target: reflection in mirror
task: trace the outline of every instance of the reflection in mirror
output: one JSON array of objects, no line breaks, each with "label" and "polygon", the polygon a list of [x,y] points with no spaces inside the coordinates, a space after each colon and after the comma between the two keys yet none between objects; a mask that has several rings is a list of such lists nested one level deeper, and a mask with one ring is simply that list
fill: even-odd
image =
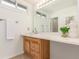
[{"label": "reflection in mirror", "polygon": [[66,25],[71,23],[71,21],[74,21],[74,16],[68,16],[70,17],[66,17]]},{"label": "reflection in mirror", "polygon": [[58,32],[58,17],[55,17],[51,19],[50,22],[50,31],[53,32]]},{"label": "reflection in mirror", "polygon": [[60,27],[71,23],[72,20],[73,22],[76,18],[77,14],[77,0],[46,0],[46,2],[44,1],[43,3],[37,4],[37,6],[35,10],[34,17],[33,23],[34,21],[33,26],[33,31],[36,32],[59,32],[59,29]]}]

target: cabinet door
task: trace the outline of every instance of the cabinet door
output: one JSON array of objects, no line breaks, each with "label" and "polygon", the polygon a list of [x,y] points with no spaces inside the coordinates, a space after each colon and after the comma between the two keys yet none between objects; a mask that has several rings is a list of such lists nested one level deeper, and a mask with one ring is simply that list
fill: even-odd
[{"label": "cabinet door", "polygon": [[29,55],[30,51],[30,42],[29,38],[25,37],[24,38],[24,49],[25,53],[28,53]]},{"label": "cabinet door", "polygon": [[48,40],[43,40],[43,59],[50,59],[50,41]]},{"label": "cabinet door", "polygon": [[33,58],[34,59],[41,59],[41,40],[37,39],[32,39],[30,43],[31,45],[31,54]]}]

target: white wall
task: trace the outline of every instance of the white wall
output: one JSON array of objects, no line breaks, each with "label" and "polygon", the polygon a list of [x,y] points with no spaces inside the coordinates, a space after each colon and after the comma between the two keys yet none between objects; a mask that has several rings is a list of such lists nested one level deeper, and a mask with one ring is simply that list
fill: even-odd
[{"label": "white wall", "polygon": [[[51,59],[79,59],[79,46],[75,45],[67,44],[63,43],[53,42],[51,41],[50,47],[51,46],[50,48],[51,50],[50,54],[51,52],[51,57],[50,55]],[[66,10],[70,10],[68,11],[63,10],[62,14],[61,11],[60,11],[56,13],[51,16],[52,17],[56,16],[61,17],[59,20],[59,26],[65,25],[64,24],[65,22],[63,21],[65,21],[64,18],[64,17],[68,16],[72,16],[75,15],[73,16],[78,16],[77,18],[76,19],[76,20],[79,25],[79,21],[78,18],[79,17],[78,15],[79,11],[79,8],[78,10],[79,7],[79,0],[78,1],[78,6],[77,5],[78,8],[75,7],[73,7]],[[76,8],[76,9],[75,10],[75,8]]]},{"label": "white wall", "polygon": [[[2,32],[1,30],[0,34],[3,36],[0,36],[0,59],[8,59],[9,58],[17,55],[23,53],[22,40],[20,36],[22,32],[24,34],[25,33],[33,31],[32,30],[32,6],[26,3],[27,7],[28,8],[26,12],[19,10],[18,9],[3,5],[0,4],[0,19],[4,19],[8,21],[16,21],[16,20],[20,22],[17,24],[20,24],[16,26],[19,28],[15,31],[16,36],[15,34],[15,39],[11,40],[9,40],[5,39],[5,31],[4,33],[5,28],[0,28],[4,31]],[[30,30],[27,29],[29,26]],[[15,30],[14,28],[13,30]]]},{"label": "white wall", "polygon": [[75,16],[76,18],[77,14],[77,6],[73,6],[69,7],[56,11],[50,15],[50,18],[58,17],[58,24],[59,28],[64,25],[65,25],[65,21],[66,19],[65,18],[69,16]]}]

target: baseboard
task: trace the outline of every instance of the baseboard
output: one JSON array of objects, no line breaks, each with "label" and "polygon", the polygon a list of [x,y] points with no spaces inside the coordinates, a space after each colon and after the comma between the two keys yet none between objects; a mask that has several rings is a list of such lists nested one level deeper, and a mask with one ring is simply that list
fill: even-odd
[{"label": "baseboard", "polygon": [[19,53],[15,53],[17,54],[11,56],[6,59],[9,59],[15,57],[24,53],[24,51],[23,51]]}]

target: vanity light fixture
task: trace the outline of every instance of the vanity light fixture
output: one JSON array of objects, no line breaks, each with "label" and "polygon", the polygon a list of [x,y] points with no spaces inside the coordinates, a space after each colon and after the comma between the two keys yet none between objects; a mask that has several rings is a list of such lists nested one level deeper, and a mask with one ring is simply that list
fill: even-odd
[{"label": "vanity light fixture", "polygon": [[21,4],[17,3],[17,8],[22,10],[26,11],[27,7]]},{"label": "vanity light fixture", "polygon": [[14,7],[20,10],[26,11],[27,7],[26,6],[19,3],[15,0],[1,0],[1,3],[5,5],[7,5],[11,7]]},{"label": "vanity light fixture", "polygon": [[17,0],[1,0],[1,3],[12,7],[15,7],[16,1]]}]

